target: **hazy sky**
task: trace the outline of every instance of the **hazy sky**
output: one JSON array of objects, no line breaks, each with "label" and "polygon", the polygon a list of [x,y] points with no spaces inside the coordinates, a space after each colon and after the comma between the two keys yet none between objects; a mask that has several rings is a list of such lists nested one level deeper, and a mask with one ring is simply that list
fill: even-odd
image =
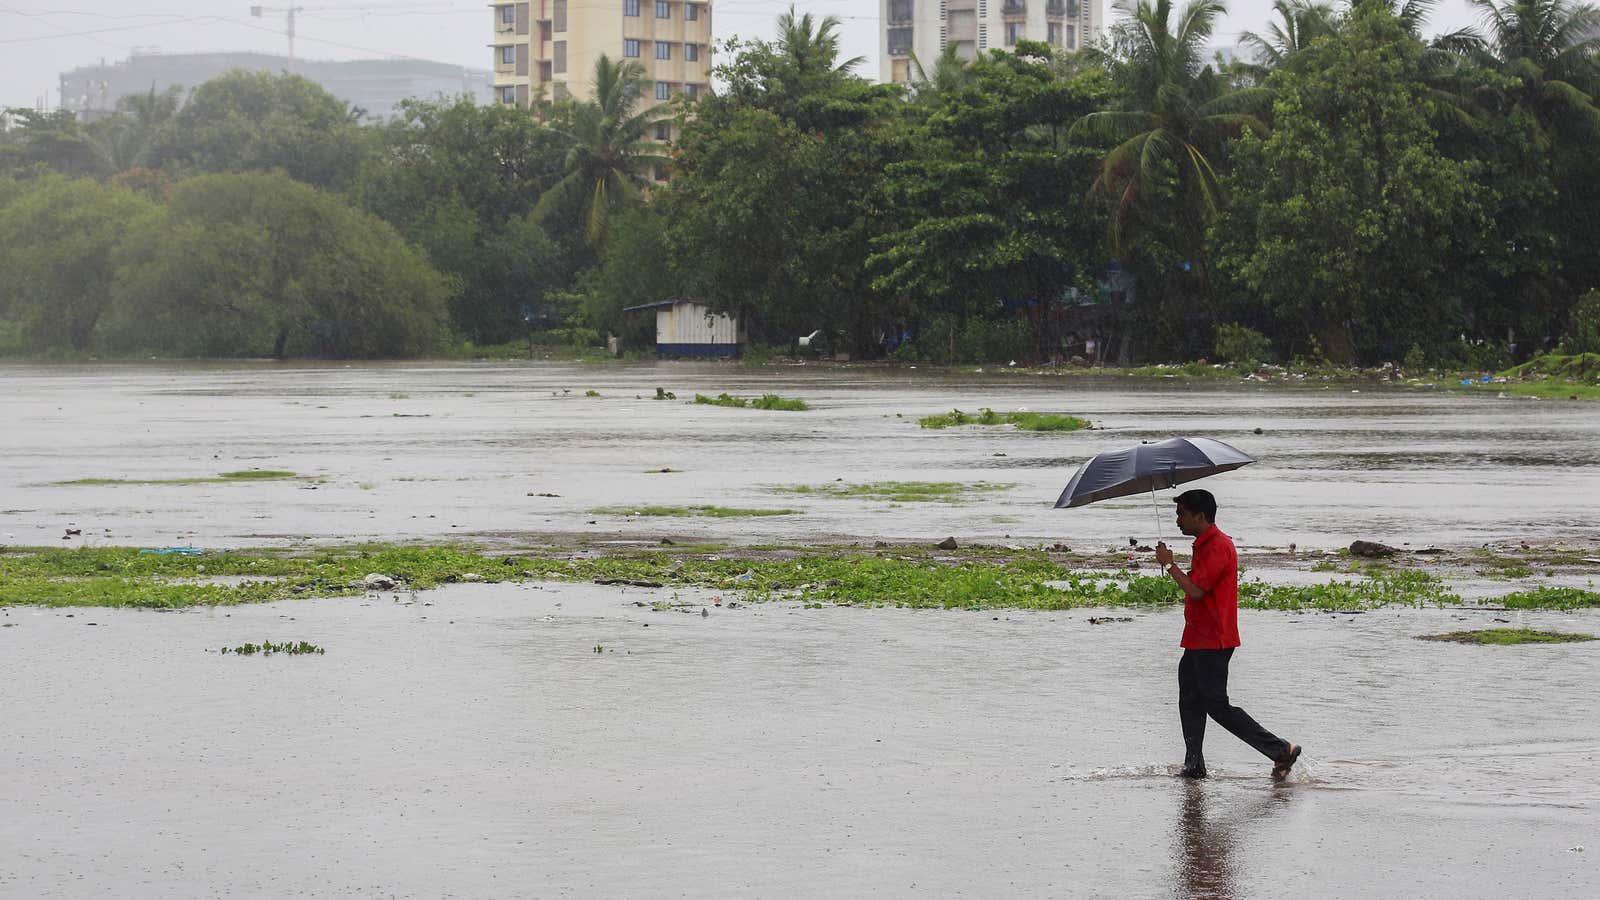
[{"label": "hazy sky", "polygon": [[[123,0],[0,0],[0,106],[32,106],[47,98],[52,107],[57,101],[58,74],[78,66],[126,58],[134,49],[173,52],[241,50],[285,53],[284,16],[269,11],[264,18],[251,18],[249,0],[155,0],[148,6]],[[485,0],[298,0],[306,9],[298,18],[297,54],[305,58],[338,59],[410,56],[488,69],[490,62],[491,17]],[[845,54],[866,56],[869,61],[857,72],[876,79],[879,0],[797,0],[797,9],[842,18]],[[718,36],[771,37],[776,16],[790,5],[788,0],[714,0],[714,25]],[[1232,16],[1223,24],[1218,43],[1231,43],[1238,30],[1259,29],[1266,20],[1271,0],[1231,0]],[[1443,0],[1431,24],[1434,30],[1448,30],[1473,22],[1465,0]],[[294,0],[277,0],[281,8]]]}]

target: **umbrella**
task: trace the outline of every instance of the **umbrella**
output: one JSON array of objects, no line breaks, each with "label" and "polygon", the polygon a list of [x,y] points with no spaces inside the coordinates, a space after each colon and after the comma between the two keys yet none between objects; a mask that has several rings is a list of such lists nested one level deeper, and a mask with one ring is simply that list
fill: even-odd
[{"label": "umbrella", "polygon": [[[1197,437],[1172,439],[1099,454],[1079,468],[1056,503],[1056,508],[1072,508],[1100,501],[1150,491],[1153,502],[1156,488],[1168,488],[1254,463],[1254,459],[1231,445],[1211,439]],[[1160,518],[1157,508],[1158,531]]]}]

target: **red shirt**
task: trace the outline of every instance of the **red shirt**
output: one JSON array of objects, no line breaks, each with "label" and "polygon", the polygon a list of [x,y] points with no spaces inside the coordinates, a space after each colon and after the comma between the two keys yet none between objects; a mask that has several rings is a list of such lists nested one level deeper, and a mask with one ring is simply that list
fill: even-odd
[{"label": "red shirt", "polygon": [[1237,553],[1232,539],[1214,525],[1195,539],[1190,579],[1206,593],[1199,599],[1185,599],[1185,626],[1180,645],[1186,649],[1227,649],[1241,644],[1237,622],[1238,586]]}]

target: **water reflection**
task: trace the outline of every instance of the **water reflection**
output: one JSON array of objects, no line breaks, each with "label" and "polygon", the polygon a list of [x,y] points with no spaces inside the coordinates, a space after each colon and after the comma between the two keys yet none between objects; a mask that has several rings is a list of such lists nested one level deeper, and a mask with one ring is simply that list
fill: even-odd
[{"label": "water reflection", "polygon": [[1235,798],[1226,798],[1210,793],[1205,785],[1199,782],[1186,782],[1179,815],[1178,832],[1181,846],[1177,864],[1177,896],[1189,900],[1227,900],[1251,892],[1240,887],[1242,867],[1236,853],[1240,826],[1266,823],[1289,801],[1289,792],[1284,786],[1275,786],[1271,795],[1238,808]]}]

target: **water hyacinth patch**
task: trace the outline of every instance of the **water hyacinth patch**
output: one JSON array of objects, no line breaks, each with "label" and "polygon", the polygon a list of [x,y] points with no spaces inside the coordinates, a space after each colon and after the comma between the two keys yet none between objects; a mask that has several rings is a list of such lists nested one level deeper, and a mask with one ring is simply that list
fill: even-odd
[{"label": "water hyacinth patch", "polygon": [[694,403],[701,405],[709,405],[733,408],[750,408],[764,410],[791,411],[804,411],[810,408],[803,400],[787,398],[774,394],[765,394],[758,398],[749,398],[735,397],[723,392],[715,398],[696,393]]},{"label": "water hyacinth patch", "polygon": [[984,408],[976,415],[968,414],[958,409],[949,413],[919,418],[919,426],[926,429],[943,429],[951,427],[972,425],[985,426],[1014,425],[1018,430],[1042,432],[1069,432],[1090,428],[1091,422],[1078,417],[1062,414],[1025,412],[999,413],[989,408]]}]

